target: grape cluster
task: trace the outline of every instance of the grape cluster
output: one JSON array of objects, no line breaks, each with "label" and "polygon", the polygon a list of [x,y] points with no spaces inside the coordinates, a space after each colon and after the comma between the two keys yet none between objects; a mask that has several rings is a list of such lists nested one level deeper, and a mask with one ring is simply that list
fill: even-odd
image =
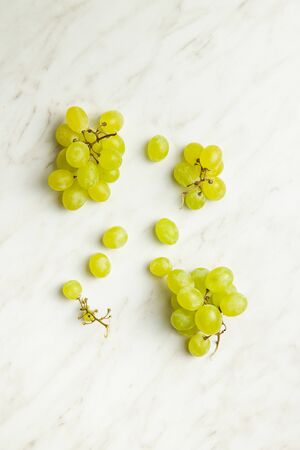
[{"label": "grape cluster", "polygon": [[197,268],[190,272],[179,269],[173,269],[172,265],[168,258],[164,257],[154,259],[150,264],[149,269],[154,276],[167,278],[167,285],[172,294],[171,299],[171,304],[173,311],[171,315],[170,322],[174,329],[182,335],[188,338],[188,351],[194,356],[203,356],[209,352],[211,344],[211,338],[215,338],[215,351],[219,345],[220,337],[226,329],[223,318],[223,316],[236,316],[244,312],[247,307],[247,300],[242,294],[238,293],[236,288],[233,284],[233,274],[231,270],[226,267],[218,267],[210,271],[204,268]]},{"label": "grape cluster", "polygon": [[62,191],[62,205],[69,210],[76,210],[85,204],[88,198],[98,202],[106,201],[110,196],[111,191],[108,184],[116,181],[119,177],[119,169],[122,163],[122,156],[125,150],[124,140],[117,134],[123,125],[123,115],[117,111],[109,111],[102,114],[95,130],[89,127],[89,121],[86,112],[78,106],[71,106],[66,113],[66,123],[59,125],[56,131],[56,140],[63,147],[59,152],[56,158],[56,165],[57,169],[51,172],[48,178],[48,186],[55,191]]},{"label": "grape cluster", "polygon": [[178,184],[186,188],[183,194],[184,204],[190,209],[196,210],[202,208],[207,200],[220,200],[225,195],[226,189],[225,183],[218,176],[222,171],[224,167],[222,159],[222,152],[220,148],[214,145],[204,147],[198,143],[190,143],[183,149],[183,161],[179,163],[174,167],[173,176]]}]

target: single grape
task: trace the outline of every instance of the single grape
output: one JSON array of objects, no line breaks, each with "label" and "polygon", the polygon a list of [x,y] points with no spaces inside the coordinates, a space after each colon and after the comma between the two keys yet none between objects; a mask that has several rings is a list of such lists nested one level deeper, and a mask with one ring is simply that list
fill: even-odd
[{"label": "single grape", "polygon": [[185,187],[192,185],[195,181],[199,179],[200,175],[200,167],[198,166],[192,166],[186,162],[179,162],[174,168],[173,175],[178,184]]},{"label": "single grape", "polygon": [[194,190],[189,192],[185,194],[184,199],[185,205],[190,209],[194,210],[201,209],[204,205],[206,201],[206,199],[201,190],[197,189]]},{"label": "single grape", "polygon": [[75,172],[76,170],[77,169],[68,164],[67,160],[66,159],[66,147],[58,152],[56,159],[56,165],[58,169],[60,169],[67,170],[71,172]]},{"label": "single grape", "polygon": [[228,294],[230,294],[236,292],[238,292],[237,291],[236,287],[232,284],[225,288],[225,290],[212,294],[211,298],[212,302],[215,306],[219,307],[222,299]]},{"label": "single grape", "polygon": [[71,300],[74,300],[79,299],[82,293],[82,287],[80,283],[78,281],[74,280],[70,280],[63,285],[62,290],[63,293],[65,297]]},{"label": "single grape", "polygon": [[160,135],[156,135],[150,139],[147,145],[147,153],[148,157],[151,161],[156,162],[163,160],[168,154],[169,150],[169,144],[167,140],[164,136]]},{"label": "single grape", "polygon": [[163,243],[168,245],[172,245],[176,243],[179,237],[179,232],[177,227],[175,223],[169,219],[165,218],[162,218],[156,223],[155,228],[155,233],[159,241]]},{"label": "single grape", "polygon": [[196,334],[200,333],[198,328],[195,326],[194,325],[191,329],[179,331],[180,330],[177,330],[179,334],[186,337],[190,337]]},{"label": "single grape", "polygon": [[219,164],[214,168],[216,169],[209,170],[206,172],[206,176],[210,178],[210,177],[213,178],[217,177],[223,170],[224,168],[224,164],[222,160],[221,160]]},{"label": "single grape", "polygon": [[89,311],[85,313],[82,317],[83,321],[89,323],[94,322],[95,320],[95,319],[92,314]]},{"label": "single grape", "polygon": [[66,151],[66,159],[69,164],[73,167],[79,168],[82,167],[88,163],[90,157],[90,153],[88,145],[82,142],[75,142],[71,144],[70,144]]},{"label": "single grape", "polygon": [[202,151],[200,157],[200,162],[202,167],[211,170],[216,168],[221,161],[222,159],[222,152],[220,148],[214,145],[212,145],[205,147]]},{"label": "single grape", "polygon": [[117,135],[114,135],[107,138],[102,139],[99,143],[101,142],[102,147],[103,151],[105,149],[110,150],[114,150],[118,151],[121,155],[123,155],[125,151],[125,145],[124,141],[121,136]]},{"label": "single grape", "polygon": [[196,288],[204,295],[206,291],[205,280],[206,276],[209,272],[207,269],[203,268],[196,268],[191,272],[191,276],[194,282]]},{"label": "single grape", "polygon": [[118,111],[108,111],[104,113],[103,113],[100,118],[99,120],[99,124],[102,130],[107,133],[113,133],[117,132],[122,128],[124,121],[122,114]]},{"label": "single grape", "polygon": [[102,141],[99,141],[95,142],[92,146],[92,150],[99,156],[102,150]]},{"label": "single grape", "polygon": [[168,286],[171,291],[176,294],[183,288],[186,287],[194,287],[194,282],[191,275],[187,272],[183,270],[179,269],[174,269],[176,270],[173,270],[168,274],[167,283]]},{"label": "single grape", "polygon": [[178,302],[181,307],[188,310],[193,311],[197,310],[202,305],[204,301],[203,296],[199,290],[193,287],[185,287],[178,292],[177,296],[177,300]]},{"label": "single grape", "polygon": [[176,330],[180,331],[187,330],[193,328],[195,324],[194,319],[194,313],[190,311],[188,311],[182,308],[181,308],[174,310],[171,316],[170,320],[171,324]]},{"label": "single grape", "polygon": [[102,237],[102,241],[103,245],[107,247],[107,248],[116,249],[124,246],[126,243],[128,239],[128,235],[126,231],[123,227],[119,226],[114,226],[109,229],[104,233]]},{"label": "single grape", "polygon": [[88,130],[84,130],[82,133],[82,136],[85,141],[91,144],[95,143],[97,139],[97,137],[94,131],[89,129]]},{"label": "single grape", "polygon": [[217,267],[208,273],[205,279],[205,284],[206,288],[210,290],[213,293],[220,292],[225,290],[232,284],[233,280],[233,274],[231,270],[229,268],[225,267]]},{"label": "single grape", "polygon": [[111,192],[109,187],[107,183],[101,180],[93,186],[88,189],[88,194],[91,199],[97,202],[103,202],[107,200],[110,196]]},{"label": "single grape", "polygon": [[206,337],[199,333],[191,337],[188,343],[188,349],[192,356],[200,357],[203,356],[208,353],[211,344],[209,339],[205,338]]},{"label": "single grape", "polygon": [[79,133],[83,130],[88,128],[88,117],[85,111],[81,108],[77,106],[73,106],[69,108],[68,109],[66,113],[66,122],[69,127],[72,130],[78,133]]},{"label": "single grape", "polygon": [[84,204],[88,198],[87,192],[80,186],[79,185],[77,181],[75,181],[72,186],[64,191],[62,197],[62,202],[64,207],[69,210],[76,210],[83,206]]},{"label": "single grape", "polygon": [[174,310],[179,309],[180,307],[180,306],[177,300],[177,296],[176,294],[172,294],[170,302],[171,302],[171,305]]},{"label": "single grape", "polygon": [[224,197],[224,196],[226,192],[226,186],[224,182],[220,178],[216,177],[216,178],[211,179],[212,183],[208,182],[207,180],[200,183],[201,189],[206,198],[209,200],[217,201]]},{"label": "single grape", "polygon": [[207,335],[212,335],[218,333],[222,325],[222,316],[218,308],[213,305],[202,305],[198,310],[195,315],[195,322],[200,331]]},{"label": "single grape", "polygon": [[100,152],[99,162],[100,166],[106,170],[112,170],[117,169],[121,166],[122,162],[122,156],[118,151],[113,149],[109,150],[110,149],[105,149]]},{"label": "single grape", "polygon": [[110,262],[108,258],[105,254],[99,253],[98,253],[91,255],[91,256],[89,260],[89,268],[91,273],[96,277],[97,277],[101,278],[106,276],[110,273],[111,267]]},{"label": "single grape", "polygon": [[224,315],[229,316],[236,316],[242,313],[246,310],[247,306],[247,299],[242,294],[235,292],[237,293],[232,293],[225,295],[222,299],[220,303],[220,308]]},{"label": "single grape", "polygon": [[204,147],[200,144],[194,142],[189,144],[183,149],[183,154],[185,161],[191,165],[199,164],[200,162],[200,156]]},{"label": "single grape", "polygon": [[74,140],[79,140],[79,134],[72,130],[72,128],[71,130],[67,124],[61,124],[57,127],[56,132],[56,139],[58,143],[64,147],[68,147]]},{"label": "single grape", "polygon": [[65,190],[70,187],[73,183],[74,179],[72,173],[67,170],[58,169],[53,171],[49,174],[48,180],[48,184],[50,188],[56,191],[61,191]]},{"label": "single grape", "polygon": [[172,269],[172,264],[168,258],[164,257],[158,257],[151,261],[149,268],[150,272],[155,276],[159,277],[163,277],[167,275]]},{"label": "single grape", "polygon": [[107,170],[106,170],[102,167],[99,165],[98,164],[99,177],[100,175],[100,180],[102,180],[109,183],[112,183],[118,180],[120,175],[120,173],[119,169]]},{"label": "single grape", "polygon": [[92,162],[88,162],[85,166],[79,168],[77,174],[77,180],[80,186],[85,189],[87,190],[97,184],[99,180],[99,174],[97,165]]}]

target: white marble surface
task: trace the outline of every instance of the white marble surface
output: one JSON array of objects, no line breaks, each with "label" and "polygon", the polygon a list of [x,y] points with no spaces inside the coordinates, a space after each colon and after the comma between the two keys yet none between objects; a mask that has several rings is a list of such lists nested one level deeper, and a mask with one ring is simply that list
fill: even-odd
[{"label": "white marble surface", "polygon": [[[300,2],[296,0],[160,0],[64,1],[1,0],[1,54],[1,310],[0,448],[4,450],[242,450],[296,450],[300,449],[299,408],[299,274],[299,203],[300,33],[299,28]],[[55,194],[46,187],[46,178],[57,150],[52,133],[70,104],[81,104],[94,118],[106,109],[119,108],[127,119],[123,134],[128,144],[120,181],[113,186],[111,200],[102,206],[90,203],[74,214],[58,208]],[[249,297],[249,309],[245,315],[228,321],[229,328],[215,357],[198,360],[185,354],[182,339],[169,329],[167,301],[162,284],[149,276],[145,267],[151,258],[163,254],[170,256],[177,267],[229,265],[235,272],[237,286]],[[196,212],[179,209],[179,191],[169,175],[185,143],[193,140],[218,144],[223,148],[226,169],[223,175],[229,189],[225,199]],[[81,280],[93,306],[110,305],[114,313],[110,338],[105,341],[96,326],[80,327],[75,305],[62,299],[58,287],[70,277]],[[104,229],[113,224],[125,225],[130,237],[127,247],[109,254],[114,270],[104,281],[91,278],[84,267],[89,253],[103,250],[98,240]],[[163,215],[174,219],[180,227],[180,241],[173,248],[165,248],[152,238],[152,223]],[[165,134],[171,142],[170,156],[160,164],[150,164],[143,155],[144,142],[155,133]]]}]

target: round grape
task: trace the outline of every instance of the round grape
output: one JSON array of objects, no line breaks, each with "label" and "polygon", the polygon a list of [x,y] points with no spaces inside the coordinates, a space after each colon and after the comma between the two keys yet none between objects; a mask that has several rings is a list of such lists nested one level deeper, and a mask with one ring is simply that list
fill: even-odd
[{"label": "round grape", "polygon": [[160,135],[156,135],[149,140],[147,147],[147,153],[148,157],[151,161],[156,162],[163,160],[168,154],[169,150],[169,144],[167,140],[164,136]]},{"label": "round grape", "polygon": [[109,187],[107,183],[101,180],[98,183],[88,189],[88,194],[91,199],[97,202],[103,202],[107,200],[110,196],[111,192]]},{"label": "round grape", "polygon": [[66,122],[70,129],[78,133],[87,128],[88,128],[88,117],[85,111],[81,108],[77,106],[73,106],[69,108],[68,109],[66,113]]},{"label": "round grape", "polygon": [[174,245],[177,241],[179,237],[179,232],[177,227],[175,223],[169,219],[165,218],[162,218],[156,223],[155,228],[155,233],[159,241],[167,245]]},{"label": "round grape", "polygon": [[114,226],[109,229],[103,234],[102,239],[103,244],[108,248],[112,249],[116,249],[124,246],[126,243],[128,239],[128,235],[125,229],[120,226]]},{"label": "round grape", "polygon": [[123,155],[125,151],[125,145],[124,141],[121,136],[117,135],[113,135],[115,136],[111,136],[108,138],[103,139],[99,142],[101,142],[102,150],[106,149],[109,150],[114,150],[118,151],[121,155]]},{"label": "round grape", "polygon": [[194,282],[191,275],[187,272],[183,270],[179,269],[174,269],[176,270],[173,270],[168,274],[167,283],[168,286],[171,291],[176,294],[183,288],[186,287],[194,287]]},{"label": "round grape", "polygon": [[67,148],[60,150],[56,158],[56,165],[58,169],[60,169],[67,170],[71,172],[75,172],[76,170],[77,169],[68,164],[68,163],[66,159],[66,152]]},{"label": "round grape", "polygon": [[192,185],[195,181],[199,179],[200,175],[200,167],[198,166],[192,166],[186,162],[179,162],[175,167],[173,173],[173,175],[178,184],[185,187]]},{"label": "round grape", "polygon": [[212,302],[215,306],[219,307],[222,299],[228,294],[229,294],[233,293],[237,291],[236,287],[232,284],[225,288],[225,290],[212,294],[211,298]]},{"label": "round grape", "polygon": [[195,315],[195,322],[200,331],[207,335],[211,335],[215,334],[219,332],[222,325],[222,316],[218,308],[213,305],[202,305],[198,310]]},{"label": "round grape", "polygon": [[191,329],[179,331],[180,330],[177,330],[179,334],[186,337],[190,337],[194,335],[199,333],[199,329],[195,326],[191,328]]},{"label": "round grape", "polygon": [[71,144],[70,144],[66,151],[66,159],[69,164],[73,167],[79,168],[82,167],[88,163],[90,157],[90,153],[88,145],[82,142],[75,142]]},{"label": "round grape", "polygon": [[105,149],[101,151],[99,159],[99,163],[101,167],[107,170],[112,170],[117,169],[121,166],[122,162],[122,156],[118,151],[113,149],[109,150],[110,149]]},{"label": "round grape", "polygon": [[56,130],[56,139],[58,143],[64,147],[68,147],[74,140],[79,140],[79,134],[72,130],[71,130],[67,124],[60,124]]},{"label": "round grape", "polygon": [[182,308],[181,308],[174,310],[171,316],[170,320],[171,324],[176,330],[180,331],[187,330],[193,328],[195,324],[194,319],[194,313],[190,311],[188,311]]},{"label": "round grape", "polygon": [[207,171],[206,175],[213,178],[218,176],[223,170],[224,169],[224,165],[223,161],[219,161],[221,162],[215,167],[217,168]]},{"label": "round grape", "polygon": [[163,277],[167,275],[172,269],[172,265],[169,259],[165,257],[158,257],[151,261],[149,268],[150,272],[155,276],[159,277]]},{"label": "round grape", "polygon": [[224,315],[229,316],[236,316],[242,313],[246,310],[247,306],[247,299],[243,295],[236,292],[237,293],[232,293],[225,295],[222,299],[220,303],[220,307]]},{"label": "round grape", "polygon": [[113,133],[117,132],[122,128],[124,121],[122,114],[118,111],[107,111],[101,115],[99,122],[99,124],[102,130],[107,133]]},{"label": "round grape", "polygon": [[102,180],[109,183],[112,183],[118,180],[120,175],[120,173],[119,169],[107,170],[106,170],[102,167],[99,165],[98,164],[99,177],[100,175],[100,180]]},{"label": "round grape", "polygon": [[178,292],[177,296],[177,300],[178,302],[181,307],[188,310],[193,311],[197,310],[202,305],[204,301],[203,296],[199,290],[193,287],[185,287]]},{"label": "round grape", "polygon": [[67,298],[71,300],[74,300],[79,299],[82,293],[82,287],[80,283],[78,281],[74,280],[70,280],[63,285],[62,289],[63,295]]},{"label": "round grape", "polygon": [[208,182],[207,180],[200,183],[201,189],[206,198],[209,200],[215,201],[219,200],[224,197],[224,196],[226,192],[226,186],[224,182],[219,178],[218,177],[211,179],[212,183]]},{"label": "round grape", "polygon": [[199,333],[191,337],[188,343],[188,349],[192,356],[200,357],[203,356],[208,353],[211,344],[209,339],[205,338],[206,337]]},{"label": "round grape", "polygon": [[202,192],[198,189],[199,190],[194,190],[189,192],[185,194],[184,199],[185,205],[190,209],[194,210],[201,209],[204,205],[206,201],[206,199]]},{"label": "round grape", "polygon": [[73,179],[73,174],[67,170],[58,169],[50,173],[50,174],[48,178],[48,184],[50,188],[56,191],[62,191],[67,189],[73,184],[74,178]]},{"label": "round grape", "polygon": [[197,163],[199,164],[200,162],[200,156],[204,147],[200,143],[193,143],[195,142],[189,144],[184,148],[183,153],[184,158],[186,162],[193,166]]},{"label": "round grape", "polygon": [[100,253],[96,253],[91,256],[89,260],[89,268],[91,273],[96,277],[97,277],[101,278],[106,276],[110,273],[111,267],[110,262],[108,258],[105,254]]},{"label": "round grape", "polygon": [[232,284],[233,280],[233,274],[231,270],[229,268],[225,267],[217,267],[208,273],[205,279],[205,284],[206,288],[210,290],[213,293],[220,292],[226,290],[227,287]]},{"label": "round grape", "polygon": [[62,202],[64,207],[69,210],[76,210],[83,206],[86,201],[88,198],[87,192],[76,182],[74,182],[72,186],[64,191],[62,197]]},{"label": "round grape", "polygon": [[214,145],[210,145],[210,146],[204,148],[201,153],[200,158],[201,167],[211,170],[216,168],[221,161],[222,159],[222,152],[220,148]]},{"label": "round grape", "polygon": [[207,269],[203,268],[196,268],[191,272],[191,276],[194,282],[196,288],[204,295],[206,290],[205,281],[206,276],[209,272]]},{"label": "round grape", "polygon": [[100,177],[99,174],[97,165],[92,162],[88,162],[85,166],[79,168],[77,174],[77,180],[80,186],[86,190],[92,187],[98,183]]}]

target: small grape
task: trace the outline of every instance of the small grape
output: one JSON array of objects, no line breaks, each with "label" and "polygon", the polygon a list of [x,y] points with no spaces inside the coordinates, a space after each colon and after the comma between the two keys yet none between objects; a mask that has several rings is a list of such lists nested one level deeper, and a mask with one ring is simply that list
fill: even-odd
[{"label": "small grape", "polygon": [[109,187],[107,183],[101,180],[98,183],[88,189],[88,194],[91,199],[97,202],[103,202],[107,200],[110,196],[111,192]]},{"label": "small grape", "polygon": [[227,287],[232,284],[233,280],[233,274],[231,270],[229,268],[225,267],[217,267],[208,273],[205,279],[205,284],[206,288],[210,290],[213,293],[220,292],[226,290]]},{"label": "small grape", "polygon": [[101,278],[106,276],[110,273],[111,267],[110,262],[108,258],[105,254],[99,253],[98,253],[91,255],[91,256],[89,260],[89,268],[91,273],[96,277],[97,277]]},{"label": "small grape", "polygon": [[200,164],[200,156],[204,147],[201,144],[192,142],[194,143],[192,143],[188,144],[183,150],[183,154],[185,161],[191,165],[195,165],[196,163]]},{"label": "small grape", "polygon": [[64,147],[68,147],[74,140],[79,140],[79,134],[72,130],[72,128],[71,130],[67,124],[60,124],[56,130],[56,139],[58,143]]},{"label": "small grape", "polygon": [[71,300],[75,300],[79,298],[80,298],[82,291],[82,287],[80,283],[78,281],[74,280],[70,280],[63,285],[62,290],[63,293],[65,297]]},{"label": "small grape", "polygon": [[195,284],[195,287],[204,295],[206,291],[205,280],[206,276],[209,272],[207,269],[203,268],[196,268],[191,272],[191,276]]},{"label": "small grape", "polygon": [[182,308],[181,308],[174,310],[172,314],[171,315],[171,319],[170,320],[171,324],[176,330],[180,331],[187,330],[193,328],[195,324],[194,319],[194,313],[190,311],[188,311]]},{"label": "small grape", "polygon": [[148,157],[151,161],[156,162],[163,160],[168,154],[169,150],[169,144],[167,140],[164,136],[160,135],[156,135],[149,140],[147,147],[147,153]]},{"label": "small grape", "polygon": [[75,181],[72,186],[64,191],[62,197],[62,202],[64,207],[69,210],[76,210],[83,206],[84,204],[88,198],[87,192],[80,186],[79,185],[77,181]]},{"label": "small grape", "polygon": [[199,290],[193,287],[185,287],[178,292],[177,296],[177,300],[178,302],[181,307],[188,310],[193,311],[197,310],[202,305],[204,301],[203,296]]},{"label": "small grape", "polygon": [[78,133],[87,128],[88,128],[88,117],[85,111],[81,108],[77,106],[73,106],[69,108],[68,109],[66,113],[66,122],[69,127],[72,130]]},{"label": "small grape", "polygon": [[243,295],[236,292],[237,293],[232,293],[225,295],[222,299],[220,303],[220,308],[224,315],[229,316],[236,316],[244,312],[247,307],[247,299]]},{"label": "small grape", "polygon": [[195,322],[200,331],[207,335],[212,335],[218,333],[222,325],[222,316],[218,308],[213,305],[206,305],[208,304],[201,306],[198,310],[195,315]]},{"label": "small grape", "polygon": [[83,139],[85,139],[85,141],[91,144],[95,143],[97,139],[96,133],[91,130],[86,130],[82,132]]},{"label": "small grape", "polygon": [[190,209],[194,210],[201,209],[204,205],[206,201],[206,199],[202,192],[198,188],[194,190],[189,192],[185,194],[184,199],[185,205]]},{"label": "small grape", "polygon": [[121,155],[123,155],[125,151],[125,145],[124,141],[121,136],[117,135],[115,135],[101,140],[102,149],[114,150],[118,151]]},{"label": "small grape", "polygon": [[155,228],[155,232],[158,239],[161,242],[168,245],[172,245],[176,243],[179,237],[179,232],[177,227],[175,223],[169,219],[165,218],[162,218],[156,223]]},{"label": "small grape", "polygon": [[106,170],[113,170],[117,169],[121,166],[122,162],[122,156],[117,150],[111,149],[105,149],[100,152],[99,162],[100,166]]},{"label": "small grape", "polygon": [[83,321],[87,323],[90,323],[95,321],[95,319],[92,314],[89,311],[85,313],[82,317]]},{"label": "small grape", "polygon": [[223,170],[224,168],[224,164],[222,160],[221,160],[219,164],[215,167],[217,168],[207,171],[207,176],[210,177],[214,178],[218,176]]},{"label": "small grape", "polygon": [[88,163],[90,157],[90,153],[88,145],[82,142],[75,142],[71,144],[70,144],[66,151],[66,159],[69,164],[73,167],[79,168],[82,167]]},{"label": "small grape", "polygon": [[198,166],[192,166],[186,162],[179,162],[175,167],[173,173],[173,175],[178,184],[185,187],[192,185],[195,181],[199,179],[200,175],[200,167]]},{"label": "small grape", "polygon": [[99,174],[97,165],[91,162],[89,162],[84,166],[79,168],[78,171],[77,176],[77,180],[80,186],[85,189],[87,190],[97,184],[99,180]]},{"label": "small grape", "polygon": [[66,159],[66,148],[65,148],[61,150],[60,150],[56,158],[56,165],[58,169],[68,170],[68,171],[72,172],[76,171],[76,168],[75,168],[68,164],[68,163]]},{"label": "small grape", "polygon": [[188,349],[190,353],[194,356],[199,357],[203,356],[208,353],[211,344],[209,339],[205,338],[202,334],[199,333],[191,337],[188,343]]},{"label": "small grape", "polygon": [[102,150],[102,141],[98,141],[96,142],[92,145],[93,152],[94,151],[97,155],[101,155],[100,154]]},{"label": "small grape", "polygon": [[99,120],[99,124],[102,130],[107,133],[113,133],[117,132],[122,128],[124,121],[122,114],[118,111],[108,111],[104,113],[103,113],[100,118]]},{"label": "small grape", "polygon": [[195,326],[191,328],[191,329],[179,331],[180,330],[177,330],[179,334],[186,337],[190,337],[196,334],[200,333],[198,328]]},{"label": "small grape", "polygon": [[120,226],[114,226],[109,229],[103,234],[102,239],[103,244],[108,248],[115,249],[122,247],[125,245],[128,239],[128,235],[125,229]]},{"label": "small grape", "polygon": [[155,276],[159,277],[163,277],[167,275],[172,269],[172,264],[168,258],[164,257],[158,257],[151,261],[149,268],[150,272]]},{"label": "small grape", "polygon": [[102,167],[99,165],[98,164],[99,177],[100,175],[100,180],[102,180],[109,183],[112,183],[118,180],[120,175],[120,173],[119,169],[107,170],[106,170]]},{"label": "small grape", "polygon": [[179,309],[180,307],[180,306],[177,300],[177,296],[176,294],[172,294],[170,302],[171,302],[171,305],[174,310]]},{"label": "small grape", "polygon": [[207,180],[200,183],[201,189],[206,198],[209,200],[217,201],[224,197],[224,196],[226,192],[226,186],[224,182],[219,178],[217,177],[210,180],[214,181],[211,183]]},{"label": "small grape", "polygon": [[168,274],[167,283],[168,286],[171,291],[176,294],[183,288],[186,287],[194,287],[194,282],[191,275],[187,272],[183,270],[179,269],[174,269],[176,270],[173,270]]},{"label": "small grape", "polygon": [[214,145],[210,145],[210,146],[204,148],[201,153],[200,158],[201,167],[211,170],[216,168],[221,161],[222,159],[222,152],[220,148]]},{"label": "small grape", "polygon": [[56,191],[62,191],[67,189],[72,185],[74,180],[73,175],[72,173],[67,170],[57,169],[59,170],[52,171],[49,176],[48,179],[48,184],[50,188]]},{"label": "small grape", "polygon": [[228,294],[230,294],[236,292],[238,292],[237,291],[236,287],[232,284],[225,288],[225,290],[212,294],[211,298],[212,302],[215,306],[219,307],[222,299]]}]

